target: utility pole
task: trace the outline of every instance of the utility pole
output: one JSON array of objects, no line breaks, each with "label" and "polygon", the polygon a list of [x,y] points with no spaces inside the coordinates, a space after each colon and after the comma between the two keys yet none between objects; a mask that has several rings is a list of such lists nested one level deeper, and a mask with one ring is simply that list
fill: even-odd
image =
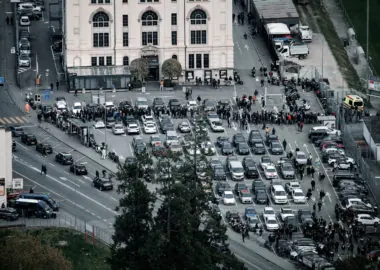
[{"label": "utility pole", "polygon": [[366,84],[367,88],[369,101],[370,101],[370,91],[368,85],[368,81],[370,77],[370,68],[369,45],[369,15],[370,17],[369,8],[369,0],[367,0],[366,21],[366,49],[368,70],[367,75],[367,80]]}]

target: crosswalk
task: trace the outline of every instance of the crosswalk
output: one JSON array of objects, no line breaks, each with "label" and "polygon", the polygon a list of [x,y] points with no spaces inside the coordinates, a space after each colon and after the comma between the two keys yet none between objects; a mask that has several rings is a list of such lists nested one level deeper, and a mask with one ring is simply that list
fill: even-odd
[{"label": "crosswalk", "polygon": [[29,122],[28,118],[23,116],[8,116],[6,117],[0,117],[0,125],[5,125],[3,126],[10,125],[16,125],[25,124]]}]

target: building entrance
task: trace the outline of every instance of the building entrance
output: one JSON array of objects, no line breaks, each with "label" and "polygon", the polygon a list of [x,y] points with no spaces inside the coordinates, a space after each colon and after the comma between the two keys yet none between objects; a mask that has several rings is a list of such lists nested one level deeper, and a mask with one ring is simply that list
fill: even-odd
[{"label": "building entrance", "polygon": [[147,81],[158,81],[159,79],[159,61],[158,56],[145,56],[148,62],[148,72]]}]

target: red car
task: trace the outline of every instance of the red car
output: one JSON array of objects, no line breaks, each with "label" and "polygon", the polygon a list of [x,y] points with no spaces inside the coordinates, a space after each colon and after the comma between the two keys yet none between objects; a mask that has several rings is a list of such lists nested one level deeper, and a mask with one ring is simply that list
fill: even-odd
[{"label": "red car", "polygon": [[324,149],[330,147],[336,147],[342,149],[344,148],[344,145],[340,143],[337,143],[333,141],[326,141],[321,144],[321,149]]},{"label": "red car", "polygon": [[371,252],[367,253],[367,258],[372,261],[378,261],[378,260],[380,257],[380,250],[372,250],[374,251],[369,251]]},{"label": "red car", "polygon": [[167,149],[161,145],[156,145],[154,146],[153,146],[152,150],[152,154],[156,157],[165,157],[167,154]]}]

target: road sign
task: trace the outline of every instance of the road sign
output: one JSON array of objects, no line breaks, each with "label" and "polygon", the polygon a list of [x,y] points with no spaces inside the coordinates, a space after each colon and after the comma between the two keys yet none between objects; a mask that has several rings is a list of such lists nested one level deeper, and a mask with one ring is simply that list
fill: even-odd
[{"label": "road sign", "polygon": [[11,54],[15,54],[16,53],[16,49],[13,45],[13,47],[11,47]]},{"label": "road sign", "polygon": [[50,90],[44,90],[44,97],[45,101],[46,101],[50,99]]},{"label": "road sign", "polygon": [[1,86],[4,85],[5,81],[4,77],[0,77],[0,84]]},{"label": "road sign", "polygon": [[15,189],[21,189],[22,191],[23,187],[23,178],[14,178],[12,181],[12,188]]}]

